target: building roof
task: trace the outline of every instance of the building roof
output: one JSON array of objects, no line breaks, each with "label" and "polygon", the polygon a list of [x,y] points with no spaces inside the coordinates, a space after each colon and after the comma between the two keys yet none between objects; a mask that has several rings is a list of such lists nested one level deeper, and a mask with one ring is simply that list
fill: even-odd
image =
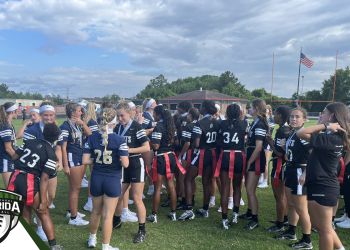
[{"label": "building roof", "polygon": [[198,90],[196,91],[190,92],[170,97],[159,99],[160,101],[175,100],[203,100],[207,99],[214,100],[227,100],[244,101],[248,101],[247,99],[239,98],[240,97],[235,97],[220,93],[212,91],[206,90]]}]

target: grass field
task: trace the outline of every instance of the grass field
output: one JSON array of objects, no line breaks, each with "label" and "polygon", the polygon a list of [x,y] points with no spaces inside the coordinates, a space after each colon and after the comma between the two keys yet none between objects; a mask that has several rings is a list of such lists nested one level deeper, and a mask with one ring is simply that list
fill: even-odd
[{"label": "grass field", "polygon": [[[252,231],[247,231],[242,228],[249,222],[245,220],[240,220],[238,224],[230,227],[229,230],[223,230],[221,224],[221,213],[216,212],[220,205],[220,196],[218,191],[216,197],[216,208],[210,208],[210,217],[205,219],[201,217],[196,217],[193,221],[178,222],[180,221],[172,222],[166,216],[170,209],[160,207],[158,211],[158,224],[153,224],[146,222],[146,229],[148,236],[144,243],[135,245],[132,242],[138,230],[138,223],[123,223],[122,228],[113,230],[111,241],[111,245],[122,250],[127,249],[237,249],[290,249],[287,245],[293,242],[287,241],[278,241],[273,238],[274,233],[269,233],[263,228],[272,225],[268,220],[276,219],[275,202],[272,191],[271,186],[268,188],[262,189],[258,189],[257,193],[259,200],[259,215],[260,227]],[[68,221],[65,217],[68,206],[67,196],[68,190],[68,181],[66,176],[61,171],[58,175],[58,184],[56,198],[54,202],[56,208],[50,211],[55,228],[57,242],[65,247],[63,249],[87,249],[87,243],[89,235],[89,227],[76,227],[68,226]],[[85,219],[89,220],[91,214],[82,209],[87,200],[88,194],[87,188],[83,188],[80,193],[79,204],[79,212],[86,214]],[[201,208],[203,198],[201,178],[197,178],[196,208]],[[337,232],[345,247],[350,245],[349,230],[337,228]],[[148,215],[152,209],[152,197],[148,196],[146,194],[148,187],[145,187],[145,195],[148,197],[144,200]],[[246,192],[243,189],[242,196],[246,205],[240,208],[240,213],[246,212],[247,204]],[[318,249],[318,234],[312,233],[312,238],[314,249]],[[17,131],[21,125],[21,120],[15,120],[13,123]],[[101,249],[101,233],[99,229],[97,249]],[[299,239],[302,235],[300,224],[297,228],[297,235]],[[316,124],[316,121],[311,121],[305,125],[310,126]],[[166,194],[163,193],[161,203],[166,199]],[[229,220],[232,220],[232,209],[229,212]],[[135,211],[134,205],[130,205],[128,209]],[[5,187],[0,179],[0,188]],[[31,226],[36,230],[36,226],[32,221]],[[340,200],[340,206],[344,205],[343,200]],[[63,123],[64,119],[59,119],[59,123]],[[176,214],[180,216],[182,211]],[[23,142],[20,140],[19,145]],[[341,216],[339,212],[337,216]]]}]

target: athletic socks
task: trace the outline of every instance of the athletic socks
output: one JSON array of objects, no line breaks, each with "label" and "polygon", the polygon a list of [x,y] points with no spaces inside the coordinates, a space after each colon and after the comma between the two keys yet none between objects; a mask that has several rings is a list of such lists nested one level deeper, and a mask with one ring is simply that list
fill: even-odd
[{"label": "athletic socks", "polygon": [[157,212],[152,211],[152,215],[157,215]]},{"label": "athletic socks", "polygon": [[255,215],[252,214],[252,220],[256,222],[258,222],[258,215],[257,214]]},{"label": "athletic socks", "polygon": [[233,212],[237,213],[238,215],[239,213],[239,207],[238,206],[234,206]]},{"label": "athletic socks", "polygon": [[192,204],[190,205],[186,205],[186,210],[192,210]]},{"label": "athletic socks", "polygon": [[228,219],[228,214],[227,213],[225,214],[222,213],[222,218],[223,220]]},{"label": "athletic socks", "polygon": [[77,217],[76,215],[75,217],[71,217],[71,220],[75,220]]},{"label": "athletic socks", "polygon": [[286,214],[284,217],[284,222],[288,222],[288,216]]},{"label": "athletic socks", "polygon": [[278,220],[276,226],[280,229],[284,226],[284,222],[280,222]]},{"label": "athletic socks", "polygon": [[176,213],[176,210],[172,210],[171,208],[171,213]]},{"label": "athletic socks", "polygon": [[109,243],[107,244],[103,244],[102,242],[102,250],[108,250],[109,248]]},{"label": "athletic socks", "polygon": [[122,214],[126,214],[128,211],[128,206],[127,208],[123,208]]},{"label": "athletic socks", "polygon": [[310,234],[303,234],[303,238],[306,243],[311,243],[311,239]]},{"label": "athletic socks", "polygon": [[229,197],[228,200],[229,203],[233,203],[233,197]]},{"label": "athletic socks", "polygon": [[90,238],[94,238],[93,239],[97,238],[96,234],[94,234],[90,233]]},{"label": "athletic socks", "polygon": [[49,245],[51,246],[55,246],[56,244],[56,239],[55,238],[52,240],[48,240]]},{"label": "athletic socks", "polygon": [[210,203],[215,204],[215,196],[211,196],[210,199]]},{"label": "athletic socks", "polygon": [[332,222],[334,222],[335,216],[332,216]]},{"label": "athletic socks", "polygon": [[246,215],[248,216],[252,216],[252,213],[251,209],[248,208]]},{"label": "athletic socks", "polygon": [[209,209],[209,205],[207,204],[203,204],[203,208],[204,210],[208,210]]},{"label": "athletic socks", "polygon": [[192,200],[193,203],[195,199],[195,195],[193,195]]},{"label": "athletic socks", "polygon": [[295,235],[296,233],[296,226],[294,226],[290,224],[289,226],[289,230],[288,231],[291,235]]},{"label": "athletic socks", "polygon": [[139,223],[139,231],[144,232],[145,232],[145,223]]},{"label": "athletic socks", "polygon": [[184,197],[182,197],[182,202],[181,200],[182,205],[186,205],[186,198]]}]

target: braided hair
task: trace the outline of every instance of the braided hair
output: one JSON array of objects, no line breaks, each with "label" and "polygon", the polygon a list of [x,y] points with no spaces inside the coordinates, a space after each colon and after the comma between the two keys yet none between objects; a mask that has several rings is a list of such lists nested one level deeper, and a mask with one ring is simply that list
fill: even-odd
[{"label": "braided hair", "polygon": [[112,108],[104,108],[101,112],[101,119],[100,132],[102,132],[102,135],[103,143],[105,147],[104,154],[108,145],[108,142],[107,137],[108,139],[107,129],[106,127],[110,121],[111,122],[114,119],[116,115],[116,111]]},{"label": "braided hair", "polygon": [[233,104],[232,104],[227,107],[226,114],[228,118],[229,122],[229,127],[232,128],[239,122],[239,119],[241,115],[241,106],[235,103]]},{"label": "braided hair", "polygon": [[163,106],[156,106],[154,110],[154,112],[158,115],[160,115],[163,120],[165,126],[167,130],[166,139],[167,137],[167,143],[172,145],[174,142],[175,127],[173,117],[172,117],[170,112]]}]

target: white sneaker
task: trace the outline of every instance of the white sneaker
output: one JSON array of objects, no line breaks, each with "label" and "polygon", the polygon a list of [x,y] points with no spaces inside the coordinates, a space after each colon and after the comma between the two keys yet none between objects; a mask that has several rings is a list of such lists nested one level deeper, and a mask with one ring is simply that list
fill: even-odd
[{"label": "white sneaker", "polygon": [[246,205],[245,204],[245,203],[241,197],[240,204],[242,206]]},{"label": "white sneaker", "polygon": [[74,219],[75,220],[70,219],[68,225],[84,226],[89,224],[89,221],[86,221],[82,219],[78,216]]},{"label": "white sneaker", "polygon": [[232,223],[238,223],[239,214],[234,212],[233,215]]},{"label": "white sneaker", "polygon": [[222,207],[220,205],[220,208],[218,210],[219,213],[222,213]]},{"label": "white sneaker", "polygon": [[153,195],[154,193],[154,186],[149,186],[149,191],[148,189],[147,195]]},{"label": "white sneaker", "polygon": [[121,221],[124,222],[138,222],[138,218],[134,216],[127,212],[128,213],[122,213],[121,217]]},{"label": "white sneaker", "polygon": [[50,209],[55,209],[55,205],[52,203],[49,208]]},{"label": "white sneaker", "polygon": [[136,213],[131,211],[128,209],[128,213],[132,215],[133,216],[137,216],[137,214]]},{"label": "white sneaker", "polygon": [[259,178],[259,181],[257,182],[262,183],[264,179],[263,177],[263,174],[261,174]]},{"label": "white sneaker", "polygon": [[145,199],[146,197],[143,193],[142,195],[142,199]]},{"label": "white sneaker", "polygon": [[233,209],[234,205],[234,203],[233,202],[229,202],[228,205],[228,209],[231,210]]},{"label": "white sneaker", "polygon": [[259,185],[256,187],[261,188],[267,188],[268,186],[267,182],[265,181],[264,181]]},{"label": "white sneaker", "polygon": [[88,182],[86,180],[82,179],[81,186],[81,188],[85,188],[88,187]]},{"label": "white sneaker", "polygon": [[91,235],[90,235],[88,243],[88,247],[91,248],[95,248],[97,243],[97,237],[91,237]]},{"label": "white sneaker", "polygon": [[84,210],[87,211],[92,212],[93,206],[92,202],[88,203],[90,202],[87,202],[84,207]]},{"label": "white sneaker", "polygon": [[215,207],[215,200],[214,202],[210,202],[209,204],[209,208]]},{"label": "white sneaker", "polygon": [[347,217],[345,213],[344,214],[343,216],[339,218],[335,218],[334,221],[337,222],[341,222],[345,221]]},{"label": "white sneaker", "polygon": [[335,224],[339,227],[342,228],[350,228],[350,218],[346,218],[343,222]]},{"label": "white sneaker", "polygon": [[128,200],[128,204],[134,204],[134,201],[132,200]]},{"label": "white sneaker", "polygon": [[102,250],[119,250],[119,248],[110,246],[107,247],[109,248],[105,248],[103,249],[102,247]]},{"label": "white sneaker", "polygon": [[164,185],[162,185],[162,189],[166,189],[166,186]]},{"label": "white sneaker", "polygon": [[[85,214],[82,214],[78,212],[77,214],[77,218],[78,217],[82,218],[86,216]],[[70,218],[71,217],[71,213],[67,211],[67,213],[66,218]]]},{"label": "white sneaker", "polygon": [[37,220],[35,216],[34,218],[33,221],[36,225],[37,224]]},{"label": "white sneaker", "polygon": [[38,229],[37,233],[40,238],[45,242],[48,242],[48,240],[44,231],[42,230],[41,229],[40,233]]}]

